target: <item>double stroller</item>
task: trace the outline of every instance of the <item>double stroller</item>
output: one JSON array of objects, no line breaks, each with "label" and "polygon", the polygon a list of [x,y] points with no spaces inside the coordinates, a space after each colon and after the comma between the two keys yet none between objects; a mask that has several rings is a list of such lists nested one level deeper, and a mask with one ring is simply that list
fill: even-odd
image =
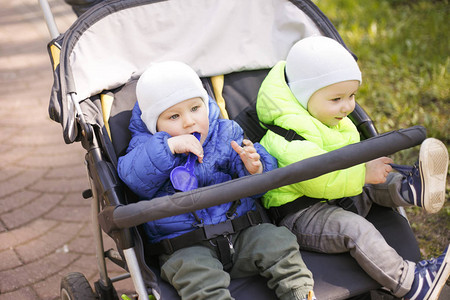
[{"label": "double stroller", "polygon": [[[91,188],[83,192],[83,197],[92,198],[91,202],[99,275],[93,289],[82,273],[71,273],[61,280],[61,299],[120,299],[114,287],[115,282],[131,277],[136,291],[122,298],[139,299],[180,299],[175,290],[160,278],[157,262],[149,253],[149,245],[140,225],[146,222],[236,200],[282,186],[305,180],[418,145],[426,138],[423,127],[414,127],[379,135],[369,116],[359,105],[350,117],[361,132],[362,142],[265,173],[236,179],[220,184],[141,202],[119,179],[116,171],[118,157],[124,155],[130,140],[128,125],[136,99],[135,90],[137,80],[149,63],[168,60],[183,61],[192,67],[201,77],[205,88],[221,109],[222,117],[232,119],[239,123],[250,140],[257,143],[266,130],[260,126],[255,109],[255,102],[260,84],[272,66],[285,58],[291,46],[297,41],[308,36],[319,35],[330,37],[345,45],[335,28],[324,14],[310,0],[106,0],[93,7],[79,17],[65,33],[54,37],[48,46],[54,72],[54,79],[49,108],[50,117],[62,125],[63,136],[66,143],[80,142],[86,152],[85,159]],[[393,299],[376,282],[366,275],[349,254],[331,255],[302,251],[303,259],[313,274],[315,282],[315,292],[318,299]],[[397,210],[374,206],[368,217],[400,255],[411,261],[418,261],[420,257],[418,245],[401,207]],[[232,280],[230,290],[235,299],[276,299],[275,294],[266,285],[266,279],[255,276]],[[124,274],[110,279],[106,266],[106,258],[124,269]],[[117,249],[104,250],[102,232],[108,234],[115,242]]]}]

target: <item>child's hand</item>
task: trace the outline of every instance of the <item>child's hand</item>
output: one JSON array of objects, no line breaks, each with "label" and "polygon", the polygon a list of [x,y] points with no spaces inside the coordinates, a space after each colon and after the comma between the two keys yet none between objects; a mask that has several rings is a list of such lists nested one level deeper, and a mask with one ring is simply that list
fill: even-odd
[{"label": "child's hand", "polygon": [[247,170],[250,174],[262,173],[263,169],[262,164],[260,160],[260,155],[256,151],[253,144],[250,140],[244,139],[243,141],[244,147],[239,146],[234,140],[231,143],[232,148],[238,153],[245,166]]},{"label": "child's hand", "polygon": [[394,162],[391,158],[385,157],[382,157],[375,159],[366,163],[366,167],[365,184],[379,184],[385,182],[388,175],[392,170],[392,168],[389,164]]},{"label": "child's hand", "polygon": [[183,153],[191,153],[195,154],[198,158],[199,163],[203,163],[203,147],[194,135],[188,134],[184,134],[186,135],[181,135],[169,138],[167,141],[170,149],[173,154],[178,153],[178,154]]}]

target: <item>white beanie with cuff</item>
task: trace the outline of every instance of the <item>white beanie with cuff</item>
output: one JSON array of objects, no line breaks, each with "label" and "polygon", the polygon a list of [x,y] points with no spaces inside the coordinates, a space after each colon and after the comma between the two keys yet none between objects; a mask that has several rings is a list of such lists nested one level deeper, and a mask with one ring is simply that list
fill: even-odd
[{"label": "white beanie with cuff", "polygon": [[320,36],[311,36],[303,39],[295,43],[289,52],[286,61],[286,71],[287,81],[291,91],[302,106],[307,110],[307,105],[310,98],[316,91],[327,86],[337,83],[350,80],[356,80],[362,82],[361,72],[355,60],[348,50],[343,47],[340,43],[331,38]]},{"label": "white beanie with cuff", "polygon": [[200,96],[205,104],[207,113],[209,105],[209,97],[206,90],[205,90],[199,77],[193,69],[184,63],[176,61],[166,61],[152,64],[143,72],[138,81],[136,87],[136,94],[138,103],[142,113],[141,118],[152,135],[156,133],[156,126],[159,115],[167,109],[183,101]]}]

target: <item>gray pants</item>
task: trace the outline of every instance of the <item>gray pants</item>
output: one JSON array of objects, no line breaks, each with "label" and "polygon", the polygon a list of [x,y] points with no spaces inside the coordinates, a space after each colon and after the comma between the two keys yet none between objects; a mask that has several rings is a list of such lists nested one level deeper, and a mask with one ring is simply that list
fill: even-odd
[{"label": "gray pants", "polygon": [[233,258],[233,266],[230,273],[226,272],[217,257],[216,250],[209,242],[205,242],[201,245],[181,249],[170,255],[164,255],[160,256],[161,264],[161,277],[173,285],[183,300],[196,299],[232,299],[228,287],[230,283],[230,278],[239,278],[259,274],[268,279],[269,288],[274,289],[278,299],[304,299],[309,291],[313,290],[313,282],[312,275],[301,258],[298,245],[295,236],[284,227],[277,227],[273,224],[265,223],[245,229],[232,237],[235,250]]},{"label": "gray pants", "polygon": [[384,287],[390,290],[395,297],[402,297],[410,290],[414,277],[415,263],[403,259],[385,240],[381,234],[370,222],[365,219],[373,203],[388,207],[411,206],[405,201],[400,193],[400,185],[403,177],[397,173],[390,173],[385,184],[369,185],[365,186],[362,194],[352,197],[357,208],[358,214],[347,211],[335,205],[330,205],[326,203],[318,203],[308,208],[291,215],[286,216],[280,223],[288,228],[296,235],[301,248],[307,250],[325,253],[338,253],[349,252],[365,272]]}]

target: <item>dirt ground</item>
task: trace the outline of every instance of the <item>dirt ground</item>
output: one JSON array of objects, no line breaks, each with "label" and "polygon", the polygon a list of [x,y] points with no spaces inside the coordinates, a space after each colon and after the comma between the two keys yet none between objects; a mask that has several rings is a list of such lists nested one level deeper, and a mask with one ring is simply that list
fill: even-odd
[{"label": "dirt ground", "polygon": [[439,256],[449,243],[450,237],[450,203],[448,200],[441,211],[435,214],[428,214],[418,208],[406,208],[408,218],[419,243],[421,253],[423,258],[427,258]]}]

